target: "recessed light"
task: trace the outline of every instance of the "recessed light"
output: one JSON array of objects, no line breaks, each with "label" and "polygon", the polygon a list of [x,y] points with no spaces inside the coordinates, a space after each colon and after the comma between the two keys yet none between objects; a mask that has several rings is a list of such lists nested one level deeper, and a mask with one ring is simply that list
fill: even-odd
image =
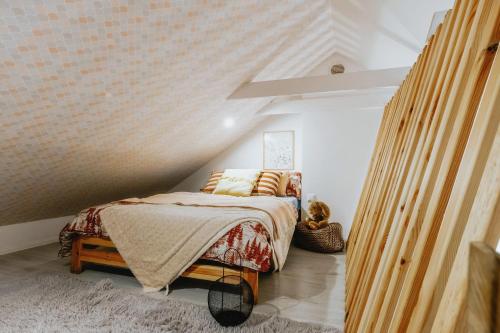
[{"label": "recessed light", "polygon": [[229,117],[224,119],[224,126],[227,128],[231,128],[234,124],[235,122],[233,118],[232,118]]}]

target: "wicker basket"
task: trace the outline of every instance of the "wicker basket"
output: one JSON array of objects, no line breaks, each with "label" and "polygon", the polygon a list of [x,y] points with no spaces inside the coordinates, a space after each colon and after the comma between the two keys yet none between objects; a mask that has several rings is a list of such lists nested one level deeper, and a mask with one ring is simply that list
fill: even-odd
[{"label": "wicker basket", "polygon": [[295,242],[297,246],[312,251],[324,253],[330,253],[342,251],[344,247],[344,241],[342,238],[342,226],[338,223],[331,223],[326,227],[316,230],[309,229],[304,222],[297,223],[295,235]]}]

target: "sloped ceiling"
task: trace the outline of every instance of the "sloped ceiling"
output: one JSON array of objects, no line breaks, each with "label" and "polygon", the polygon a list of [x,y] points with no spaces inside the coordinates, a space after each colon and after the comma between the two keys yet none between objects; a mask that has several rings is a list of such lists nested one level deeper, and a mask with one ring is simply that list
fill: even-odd
[{"label": "sloped ceiling", "polygon": [[[0,225],[72,214],[87,206],[129,196],[139,196],[166,190],[223,149],[256,123],[254,114],[269,101],[226,101],[227,97],[242,83],[255,79],[277,79],[304,75],[333,52],[330,5],[329,1],[127,1],[123,0],[101,1],[80,0],[20,1],[0,0]],[[229,116],[236,120],[236,126],[229,130],[222,127],[223,120]]]},{"label": "sloped ceiling", "polygon": [[[378,54],[369,43],[376,32],[388,33],[378,23],[383,17],[377,3],[388,3],[403,12],[396,0],[281,0],[263,1],[259,0],[231,1],[209,0],[176,1],[118,0],[101,1],[93,0],[0,0],[0,225],[73,214],[87,206],[131,196],[141,196],[167,190],[225,148],[263,118],[254,115],[271,100],[225,100],[242,83],[254,80],[270,80],[304,76],[335,55],[350,60],[360,68],[376,67],[366,54]],[[226,117],[234,117],[236,125],[229,130],[222,126]],[[413,32],[400,29],[411,45]],[[409,47],[407,42],[395,48]]]},{"label": "sloped ceiling", "polygon": [[452,9],[454,0],[331,0],[333,28],[335,32],[334,46],[337,53],[343,57],[352,60],[355,68],[374,69],[403,66],[411,66],[423,48],[434,12]]}]

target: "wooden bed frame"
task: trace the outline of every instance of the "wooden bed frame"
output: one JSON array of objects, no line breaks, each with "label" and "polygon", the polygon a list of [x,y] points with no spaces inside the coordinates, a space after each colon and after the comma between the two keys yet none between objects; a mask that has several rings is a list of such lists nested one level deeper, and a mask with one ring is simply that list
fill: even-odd
[{"label": "wooden bed frame", "polygon": [[[84,263],[89,263],[128,269],[127,265],[111,240],[94,237],[78,237],[73,238],[71,260],[71,273],[78,274],[82,273]],[[222,270],[220,265],[215,264],[207,264],[195,263],[186,270],[181,276],[184,277],[203,280],[214,281],[218,279],[222,276]],[[254,296],[254,303],[257,304],[258,298],[258,271],[243,267],[241,271],[234,268],[224,268],[227,275],[241,275],[247,281],[252,288]],[[103,251],[103,247],[108,249]],[[110,248],[115,251],[109,251]]]}]

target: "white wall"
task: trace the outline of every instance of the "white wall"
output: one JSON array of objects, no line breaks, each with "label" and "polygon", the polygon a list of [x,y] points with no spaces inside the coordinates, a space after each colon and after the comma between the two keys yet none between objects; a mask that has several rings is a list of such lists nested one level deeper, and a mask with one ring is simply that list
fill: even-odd
[{"label": "white wall", "polygon": [[206,183],[209,173],[213,170],[219,170],[229,168],[263,168],[263,131],[270,131],[295,130],[295,170],[302,170],[302,144],[303,140],[302,133],[302,122],[301,115],[296,114],[288,115],[263,117],[264,121],[259,125],[233,144],[229,148],[206,164],[180,183],[174,187],[171,191],[198,191]]},{"label": "white wall", "polygon": [[303,131],[304,160],[303,165],[303,198],[309,193],[316,193],[318,200],[325,201],[330,206],[332,214],[332,220],[339,222],[343,225],[344,236],[348,235],[368,168],[383,110],[383,108],[372,110],[340,111],[312,111],[304,114]]},{"label": "white wall", "polygon": [[4,226],[0,226],[0,255],[18,251],[34,247],[53,243],[58,241],[58,236],[64,225],[72,220],[75,216],[64,216],[66,217],[53,218]]},{"label": "white wall", "polygon": [[[330,101],[330,110],[326,106],[328,100],[322,99],[307,101],[287,102],[279,107],[288,107],[296,113],[270,116],[261,124],[221,154],[212,160],[172,189],[172,191],[198,191],[205,184],[210,171],[228,168],[263,168],[262,136],[264,131],[275,130],[296,130],[296,169],[303,171],[303,198],[309,193],[315,193],[318,199],[326,202],[332,209],[332,220],[340,222],[343,226],[344,236],[348,235],[368,167],[383,109],[379,108],[352,110],[342,110],[336,107],[334,97]],[[307,203],[303,202],[304,209]]]}]

